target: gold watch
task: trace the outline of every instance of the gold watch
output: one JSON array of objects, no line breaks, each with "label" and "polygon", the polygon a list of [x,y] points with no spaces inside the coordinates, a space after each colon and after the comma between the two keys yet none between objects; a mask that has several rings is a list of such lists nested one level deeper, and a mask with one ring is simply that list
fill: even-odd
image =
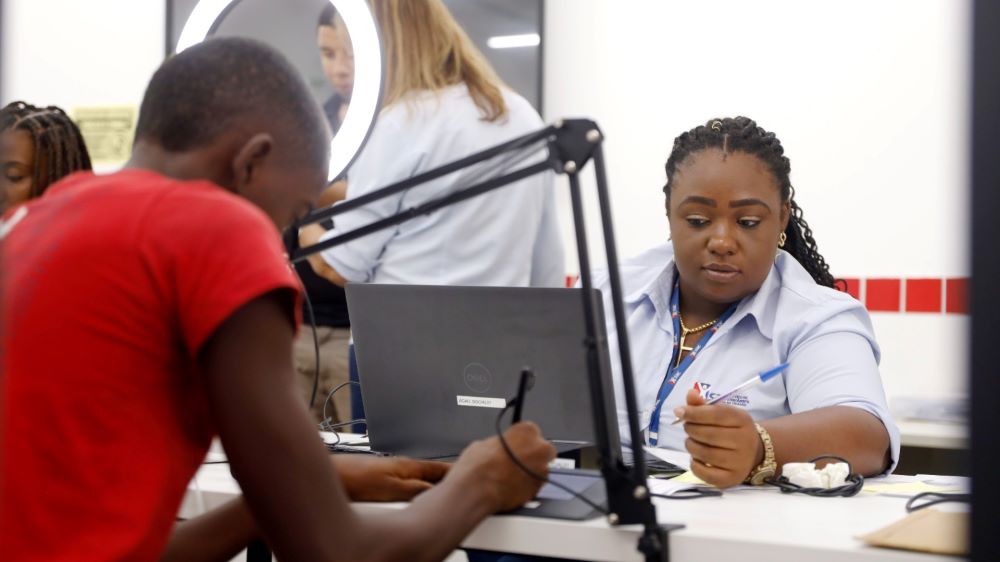
[{"label": "gold watch", "polygon": [[750,472],[744,482],[756,486],[763,485],[765,480],[775,475],[777,466],[775,461],[773,444],[769,434],[761,425],[754,423],[755,427],[764,446],[764,457],[761,463]]}]

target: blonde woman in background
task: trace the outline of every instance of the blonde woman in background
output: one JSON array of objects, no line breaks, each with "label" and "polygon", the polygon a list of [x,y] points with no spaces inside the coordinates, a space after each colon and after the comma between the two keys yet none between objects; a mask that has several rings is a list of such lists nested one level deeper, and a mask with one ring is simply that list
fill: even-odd
[{"label": "blonde woman in background", "polygon": [[[350,172],[346,199],[355,198],[544,127],[540,116],[523,97],[507,88],[440,0],[371,0],[371,6],[383,41],[385,56],[385,84],[382,109],[368,141]],[[504,188],[338,246],[309,258],[316,273],[339,285],[356,282],[444,285],[563,286],[564,280],[563,248],[558,232],[554,203],[552,172],[527,178]],[[301,246],[310,245],[485,180],[483,165],[454,173],[337,217],[333,231],[314,226],[301,230]],[[520,161],[491,166],[490,177],[545,158],[543,150]],[[352,410],[355,420],[363,416],[359,395],[355,391]]]},{"label": "blonde woman in background", "polygon": [[[386,84],[382,110],[365,147],[352,168],[347,194],[349,200],[543,127],[541,119],[527,101],[504,85],[440,0],[372,0],[372,6],[385,46]],[[352,282],[527,286],[561,286],[564,282],[563,248],[556,229],[551,174],[542,174],[491,193],[331,249],[313,257],[310,262],[318,273],[340,285]],[[467,186],[482,178],[482,167],[450,175],[338,217],[335,230],[325,234],[316,228],[303,229],[303,243],[313,243]]]}]

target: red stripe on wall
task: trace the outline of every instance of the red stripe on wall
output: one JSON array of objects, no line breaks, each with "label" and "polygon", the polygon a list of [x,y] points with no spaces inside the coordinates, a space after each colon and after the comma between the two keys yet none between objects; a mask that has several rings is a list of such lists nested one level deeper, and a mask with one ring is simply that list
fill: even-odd
[{"label": "red stripe on wall", "polygon": [[846,278],[842,280],[846,283],[846,292],[857,300],[861,300],[860,292],[861,286],[861,280],[857,278]]},{"label": "red stripe on wall", "polygon": [[942,279],[906,279],[906,301],[905,310],[908,312],[923,312],[940,313],[942,308]]},{"label": "red stripe on wall", "polygon": [[[913,278],[909,279],[895,278],[842,278],[846,285],[846,292],[863,303],[870,312],[891,313],[933,313],[968,314],[968,277],[960,278]],[[574,287],[578,280],[578,275],[566,275],[566,287]]]},{"label": "red stripe on wall", "polygon": [[870,311],[889,312],[896,312],[900,311],[900,299],[901,279],[868,279],[866,282],[866,292],[865,305]]},{"label": "red stripe on wall", "polygon": [[949,313],[968,314],[968,278],[952,278],[945,280],[946,290],[946,303],[945,310]]}]

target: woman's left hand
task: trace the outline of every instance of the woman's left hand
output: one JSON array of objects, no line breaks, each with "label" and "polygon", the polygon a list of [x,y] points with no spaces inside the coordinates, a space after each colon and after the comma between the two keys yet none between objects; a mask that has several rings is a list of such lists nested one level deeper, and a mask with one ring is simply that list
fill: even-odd
[{"label": "woman's left hand", "polygon": [[720,488],[725,488],[742,483],[753,469],[762,462],[764,454],[762,443],[752,418],[746,410],[725,404],[705,405],[705,401],[696,390],[692,389],[686,394],[687,406],[675,409],[675,415],[684,421],[684,429],[688,436],[685,442],[686,449],[692,456],[691,468],[694,474],[706,482]]}]

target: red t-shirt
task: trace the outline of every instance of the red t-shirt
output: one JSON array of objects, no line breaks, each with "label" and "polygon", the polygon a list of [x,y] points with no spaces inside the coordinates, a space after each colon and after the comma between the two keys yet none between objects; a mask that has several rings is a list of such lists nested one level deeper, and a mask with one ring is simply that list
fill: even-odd
[{"label": "red t-shirt", "polygon": [[78,173],[51,187],[41,199],[26,206],[27,213],[3,240],[3,393],[0,432],[0,558],[12,560],[156,560],[165,545],[187,485],[203,459],[214,433],[203,377],[196,364],[197,353],[221,323],[243,305],[272,290],[289,291],[289,321],[297,322],[298,285],[284,258],[278,230],[254,205],[206,181],[180,182],[147,171],[129,170],[106,176]]}]

